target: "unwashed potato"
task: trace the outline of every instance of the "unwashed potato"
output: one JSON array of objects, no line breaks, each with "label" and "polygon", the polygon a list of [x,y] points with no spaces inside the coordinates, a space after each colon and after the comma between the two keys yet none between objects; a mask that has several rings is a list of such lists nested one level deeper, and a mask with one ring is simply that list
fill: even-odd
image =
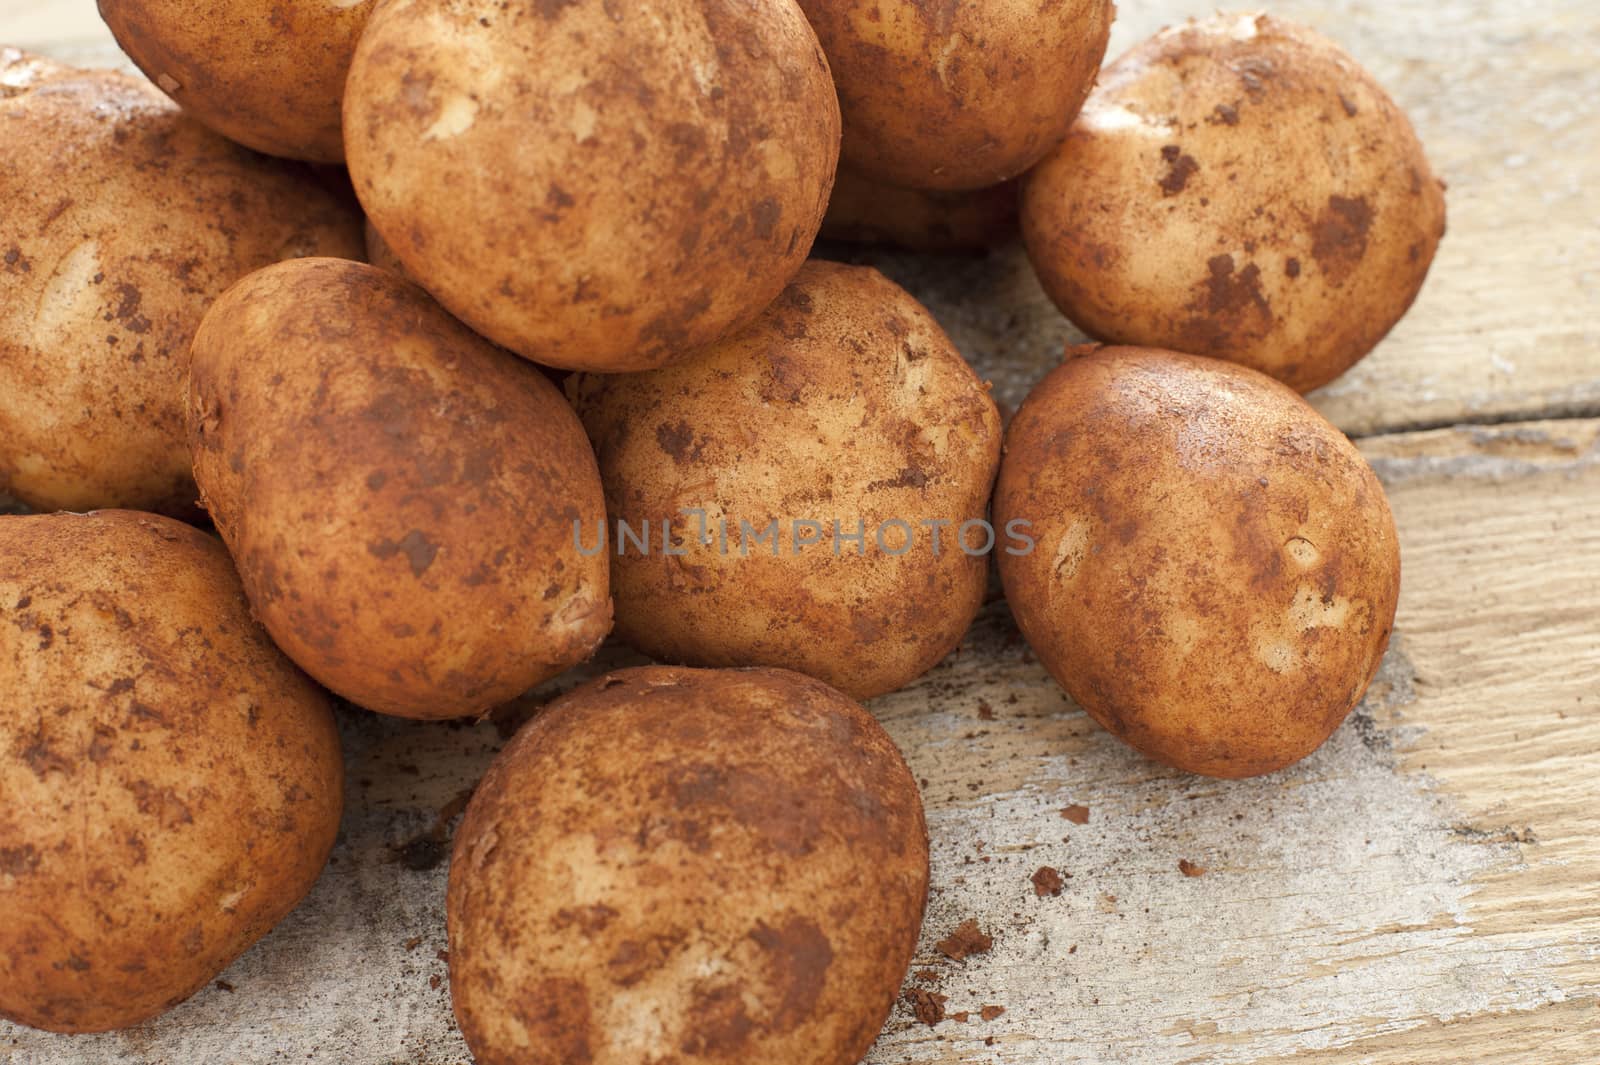
[{"label": "unwashed potato", "polygon": [[192,335],[209,303],[240,276],[281,259],[314,254],[360,256],[360,219],[302,166],[269,160],[238,147],[190,120],[146,83],[115,72],[76,70],[10,49],[0,49],[0,456],[0,489],[39,510],[127,506],[193,517],[196,495],[183,428],[182,377]]},{"label": "unwashed potato", "polygon": [[145,74],[195,118],[230,139],[267,154],[319,162],[343,162],[341,106],[350,57],[376,0],[156,0],[98,0],[99,11],[120,45]]},{"label": "unwashed potato", "polygon": [[484,777],[455,838],[448,897],[451,991],[458,1022],[478,1065],[629,1065],[669,1059],[678,1064],[856,1065],[878,1034],[904,977],[918,937],[929,878],[927,834],[917,786],[891,739],[865,710],[820,682],[779,670],[702,671],[654,667],[613,673],[559,700],[518,734]]},{"label": "unwashed potato", "polygon": [[[650,541],[643,550],[614,527],[610,542],[618,634],[652,657],[699,666],[775,665],[816,676],[860,699],[895,690],[930,669],[957,645],[982,603],[987,559],[957,546],[963,522],[983,520],[999,457],[1000,423],[994,401],[931,316],[911,296],[874,270],[817,261],[810,263],[756,323],[688,362],[641,375],[574,377],[566,386],[597,447],[610,515]],[[595,550],[603,530],[586,525],[582,545]],[[967,543],[981,550],[987,533],[974,527]],[[842,534],[866,533],[861,543],[835,539],[835,522]]]},{"label": "unwashed potato", "polygon": [[841,166],[821,231],[822,239],[854,243],[886,244],[914,251],[937,252],[981,251],[1006,242],[1018,232],[1019,191],[1014,181],[972,191],[947,192],[900,188],[869,179]]},{"label": "unwashed potato", "polygon": [[374,14],[353,62],[344,115],[350,167],[363,206],[399,260],[444,306],[489,338],[542,365],[607,372],[654,368],[685,355],[753,319],[802,265],[822,220],[837,163],[839,111],[826,60],[794,0],[665,0],[647,5],[586,0],[509,5],[493,0],[390,0]]},{"label": "unwashed potato", "polygon": [[336,838],[342,805],[342,758],[328,698],[277,651],[253,620],[226,552],[216,540],[169,518],[123,511],[0,518],[0,815],[0,1017],[60,1033],[99,1031],[136,1025],[178,1003],[206,984],[295,907],[315,883]]},{"label": "unwashed potato", "polygon": [[1378,84],[1331,40],[1268,15],[1221,15],[1165,31],[1108,67],[1069,137],[1025,182],[1022,223],[1030,255],[1048,294],[1077,325],[1100,339],[1227,358],[1261,370],[1304,392],[1328,383],[1362,359],[1399,321],[1418,294],[1445,229],[1445,195],[1407,118]]},{"label": "unwashed potato", "polygon": [[965,3],[923,0],[799,0],[822,43],[837,82],[844,122],[843,160],[864,174],[897,187],[952,190],[984,188],[1015,177],[1030,168],[1063,138],[1093,84],[1106,50],[1115,7],[1111,0],[982,0]]},{"label": "unwashed potato", "polygon": [[196,335],[188,398],[196,475],[207,507],[238,563],[244,587],[264,625],[290,657],[330,689],[365,707],[400,716],[442,719],[482,712],[587,658],[610,629],[606,559],[577,554],[574,527],[603,521],[603,497],[592,451],[570,406],[537,368],[500,351],[448,316],[416,286],[372,266],[329,258],[281,264],[248,277],[219,298]]},{"label": "unwashed potato", "polygon": [[1034,389],[1010,427],[994,505],[997,522],[1030,521],[1033,551],[999,556],[1001,577],[1019,626],[1041,661],[1082,707],[1120,738],[1153,758],[1192,772],[1233,779],[1276,771],[1310,754],[1335,731],[1364,693],[1388,645],[1399,586],[1400,562],[1395,526],[1380,483],[1353,445],[1290,389],[1254,371],[1218,360],[1140,349],[1112,348],[1068,360]]}]

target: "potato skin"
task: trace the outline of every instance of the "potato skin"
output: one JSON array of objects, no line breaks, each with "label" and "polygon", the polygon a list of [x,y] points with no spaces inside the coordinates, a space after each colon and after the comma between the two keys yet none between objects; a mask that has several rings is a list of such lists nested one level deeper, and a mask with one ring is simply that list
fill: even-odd
[{"label": "potato skin", "polygon": [[794,0],[662,0],[645,6],[600,0],[505,4],[495,0],[390,0],[373,16],[352,67],[344,115],[350,166],[360,198],[373,222],[406,269],[448,309],[489,338],[536,362],[560,368],[612,372],[654,368],[686,355],[755,318],[802,265],[824,214],[838,156],[840,117],[826,61]]},{"label": "potato skin", "polygon": [[306,168],[257,156],[204,129],[144,82],[115,72],[76,70],[7,48],[0,51],[0,200],[0,397],[0,488],[39,511],[125,506],[194,518],[196,496],[183,429],[181,376],[192,336],[208,304],[240,276],[280,259],[311,254],[360,256],[360,217],[327,192]]},{"label": "potato skin", "polygon": [[206,505],[239,565],[243,585],[264,625],[290,657],[326,686],[363,707],[405,717],[446,718],[483,712],[590,656],[611,626],[605,558],[580,558],[574,547],[574,525],[601,521],[603,498],[592,451],[571,408],[538,369],[488,344],[446,314],[416,286],[374,267],[335,259],[290,262],[256,273],[223,294],[196,336],[188,395],[196,475]]},{"label": "potato skin", "polygon": [[1396,531],[1382,487],[1355,447],[1290,389],[1254,371],[1217,360],[1142,349],[1112,348],[1065,362],[1033,391],[1010,426],[994,505],[997,522],[1029,520],[1038,546],[1028,556],[999,555],[1001,576],[1017,623],[1042,662],[1080,705],[1114,734],[1150,757],[1192,772],[1231,779],[1274,772],[1310,754],[1337,729],[1369,685],[1389,641],[1399,588],[1400,560]]},{"label": "potato skin", "polygon": [[927,833],[917,786],[893,742],[867,711],[818,681],[780,670],[703,671],[653,667],[615,672],[560,699],[519,733],[481,781],[455,839],[448,895],[451,991],[457,1019],[478,1065],[635,1065],[664,1053],[680,1064],[782,1062],[786,1065],[854,1065],[866,1053],[888,1014],[915,949],[929,882]]},{"label": "potato skin", "polygon": [[[1000,418],[989,393],[925,309],[875,270],[813,260],[755,324],[688,362],[651,373],[621,376],[579,375],[566,386],[598,452],[610,516],[637,530],[651,522],[651,550],[611,548],[618,635],[653,657],[696,666],[778,666],[816,676],[859,699],[898,689],[931,668],[957,645],[981,605],[988,565],[953,546],[958,524],[984,517],[999,458]],[[819,520],[830,529],[823,544],[800,550],[739,547],[740,520],[756,531],[798,519]],[[889,519],[910,523],[917,539],[898,557],[877,549],[874,532]],[[858,520],[867,523],[867,554],[847,544],[834,554],[831,522],[853,532]],[[659,524],[671,519],[683,557],[665,555]],[[682,508],[705,508],[711,544],[698,541],[698,519],[682,515]],[[950,520],[937,556],[925,520]],[[731,546],[724,554],[715,524],[726,517]],[[583,544],[591,548],[600,533],[586,526]],[[900,547],[904,531],[890,530],[888,546]]]},{"label": "potato skin", "polygon": [[883,244],[920,252],[980,252],[1007,242],[1018,233],[1019,189],[1014,181],[976,190],[953,192],[906,189],[874,181],[841,166],[821,231],[822,239],[853,243]]},{"label": "potato skin", "polygon": [[825,49],[838,87],[844,121],[843,160],[863,174],[897,187],[950,190],[983,188],[1017,177],[1036,163],[1065,136],[1091,88],[1105,53],[1114,12],[1112,0],[990,0],[961,4],[943,0],[799,0]]},{"label": "potato skin", "polygon": [[129,1026],[155,1016],[200,989],[293,909],[314,884],[335,842],[342,806],[342,758],[328,698],[282,656],[253,620],[225,551],[215,539],[169,518],[131,512],[99,512],[90,515],[0,516],[0,742],[0,1009],[0,1017],[56,1032],[91,1032]]},{"label": "potato skin", "polygon": [[147,76],[196,119],[227,138],[266,154],[314,162],[343,163],[341,104],[351,55],[376,0],[150,0],[98,0],[99,12],[121,46]]},{"label": "potato skin", "polygon": [[1032,261],[1048,294],[1076,324],[1098,339],[1226,358],[1268,373],[1304,393],[1329,382],[1363,359],[1403,316],[1418,294],[1445,229],[1445,195],[1407,118],[1374,79],[1331,41],[1309,30],[1267,15],[1230,15],[1166,30],[1108,67],[1067,140],[1027,178],[1023,196],[1023,230]]}]

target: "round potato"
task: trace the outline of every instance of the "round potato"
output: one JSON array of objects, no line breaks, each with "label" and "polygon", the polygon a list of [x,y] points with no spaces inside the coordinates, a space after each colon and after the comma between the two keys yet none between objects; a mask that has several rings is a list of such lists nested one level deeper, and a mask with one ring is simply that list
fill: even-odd
[{"label": "round potato", "polygon": [[786,1065],[855,1065],[868,1050],[888,1014],[915,949],[928,887],[928,842],[918,788],[892,740],[865,710],[820,682],[781,670],[700,671],[654,667],[616,672],[561,698],[517,735],[483,778],[457,834],[450,869],[448,904],[451,992],[459,1025],[478,1065],[637,1065],[668,1052],[679,1065],[768,1062]]},{"label": "round potato", "polygon": [[266,154],[318,162],[343,163],[341,106],[351,55],[376,0],[153,0],[98,0],[99,11],[120,45],[146,75],[196,119],[226,137]]},{"label": "round potato", "polygon": [[1407,118],[1374,80],[1329,39],[1270,16],[1233,15],[1167,30],[1109,66],[1069,137],[1025,182],[1022,226],[1032,261],[1047,292],[1076,324],[1098,339],[1227,358],[1261,370],[1304,392],[1328,383],[1362,359],[1399,321],[1418,294],[1445,229],[1444,193]]},{"label": "round potato", "polygon": [[1270,773],[1306,757],[1330,736],[1361,698],[1388,645],[1399,587],[1400,561],[1395,527],[1381,485],[1354,446],[1291,390],[1257,372],[1217,360],[1147,350],[1111,348],[1070,360],[1049,375],[1027,399],[1010,427],[994,505],[997,522],[1029,521],[1034,550],[999,556],[1001,577],[1018,625],[1044,665],[1084,709],[1121,739],[1151,757],[1189,771],[1228,779]]},{"label": "round potato", "polygon": [[985,188],[1015,177],[1030,168],[1065,136],[1094,81],[1105,53],[1114,12],[1112,0],[987,0],[963,4],[922,0],[799,0],[820,39],[837,83],[844,121],[843,159],[863,174],[897,187],[952,190]]},{"label": "round potato", "polygon": [[190,427],[201,497],[239,565],[244,587],[262,622],[289,656],[323,684],[361,706],[406,717],[447,718],[483,712],[590,656],[610,627],[606,561],[575,550],[575,527],[603,521],[603,498],[593,453],[571,408],[537,368],[495,348],[447,315],[416,286],[369,265],[330,259],[284,263],[248,277],[219,298],[196,335],[189,391]]},{"label": "round potato", "polygon": [[115,72],[78,70],[0,48],[0,319],[0,489],[38,510],[77,510],[123,505],[193,518],[196,495],[183,428],[182,376],[191,338],[207,306],[229,285],[252,270],[285,258],[314,254],[360,256],[360,219],[302,166],[262,158],[223,139],[191,120],[144,82]]},{"label": "round potato", "polygon": [[492,0],[390,0],[374,14],[352,65],[344,122],[352,176],[367,213],[406,270],[447,308],[487,337],[536,362],[565,369],[612,372],[658,368],[753,320],[803,264],[823,217],[837,163],[840,115],[826,60],[794,0],[666,0],[646,5],[587,0],[511,5]]},{"label": "round potato", "polygon": [[[612,577],[619,635],[652,657],[698,666],[776,666],[807,672],[860,699],[898,689],[935,665],[958,644],[982,603],[987,569],[983,523],[999,457],[1000,425],[996,404],[931,316],[910,295],[872,269],[812,261],[756,323],[692,360],[651,373],[621,376],[579,375],[566,386],[597,447],[611,517]],[[583,549],[596,551],[605,530],[589,525],[582,536]]]},{"label": "round potato", "polygon": [[839,172],[820,235],[824,239],[853,243],[884,244],[920,252],[977,252],[1009,241],[1018,231],[1019,193],[1014,181],[973,191],[947,192],[900,188],[876,182],[842,166]]},{"label": "round potato", "polygon": [[99,1031],[136,1025],[178,1003],[206,984],[295,907],[315,882],[335,842],[342,806],[342,758],[328,698],[281,655],[253,620],[225,550],[215,539],[171,519],[133,512],[99,512],[90,515],[0,516],[0,820],[0,1017],[61,1033]]}]

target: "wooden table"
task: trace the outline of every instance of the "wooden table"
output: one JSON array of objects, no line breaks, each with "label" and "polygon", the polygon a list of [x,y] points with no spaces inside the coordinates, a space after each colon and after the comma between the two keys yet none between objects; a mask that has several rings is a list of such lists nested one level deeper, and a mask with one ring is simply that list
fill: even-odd
[{"label": "wooden table", "polygon": [[[1359,442],[1387,484],[1401,530],[1406,571],[1395,645],[1367,701],[1324,749],[1299,767],[1264,780],[1228,785],[1164,770],[1122,748],[1065,699],[1020,643],[1001,603],[989,609],[959,653],[913,688],[873,704],[923,781],[933,839],[934,889],[912,985],[946,996],[946,1020],[930,1028],[899,1007],[868,1060],[874,1065],[1132,1063],[1600,1063],[1600,110],[1600,9],[1590,0],[1513,4],[1488,0],[1293,1],[1275,8],[1340,38],[1408,107],[1450,191],[1451,231],[1417,308],[1378,352],[1314,400]],[[293,1061],[438,1065],[468,1061],[449,1008],[442,901],[450,815],[516,720],[429,727],[345,714],[350,800],[334,861],[307,903],[208,989],[155,1023],[121,1034],[70,1040],[0,1025],[0,1062],[199,1065]],[[983,259],[933,262],[877,253],[866,255],[931,305],[1009,407],[1053,362],[1070,334],[1014,248]],[[79,60],[119,61],[88,0],[0,0],[0,40]],[[1126,0],[1113,51],[1205,5]],[[990,953],[951,963],[931,946],[969,917],[995,938]],[[1043,865],[1071,874],[1060,897],[1036,897],[1029,877]]]}]

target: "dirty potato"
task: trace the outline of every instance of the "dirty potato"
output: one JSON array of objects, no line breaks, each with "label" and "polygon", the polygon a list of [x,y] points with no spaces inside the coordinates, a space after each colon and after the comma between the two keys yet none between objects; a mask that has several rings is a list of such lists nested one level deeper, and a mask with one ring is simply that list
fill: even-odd
[{"label": "dirty potato", "polygon": [[479,1065],[636,1065],[669,1050],[678,1063],[782,1062],[786,1065],[856,1065],[876,1037],[904,977],[918,937],[929,877],[927,835],[917,786],[890,737],[864,709],[820,682],[781,670],[700,671],[653,666],[613,673],[559,700],[518,734],[485,776],[457,833],[450,869],[448,905],[451,992],[460,1028]]},{"label": "dirty potato", "polygon": [[280,646],[313,677],[358,705],[403,717],[444,718],[479,713],[586,659],[610,628],[606,559],[576,553],[574,528],[603,521],[603,499],[592,450],[568,404],[538,369],[494,347],[451,318],[415,286],[368,264],[312,258],[268,268],[230,288],[207,315],[195,339],[189,395],[190,429],[201,496],[236,559],[251,603]]},{"label": "dirty potato", "polygon": [[1335,44],[1311,31],[1266,15],[1231,15],[1169,29],[1109,66],[1067,140],[1029,176],[1024,189],[1023,228],[1031,257],[1047,293],[1076,324],[1099,339],[1228,358],[1267,373],[1304,392],[1332,381],[1371,351],[1407,311],[1420,290],[1446,226],[1444,193],[1407,118],[1377,83]]},{"label": "dirty potato", "polygon": [[360,256],[360,220],[302,166],[260,158],[187,119],[149,85],[116,72],[75,70],[10,49],[0,49],[0,328],[0,489],[39,510],[128,506],[193,517],[196,496],[183,429],[182,374],[192,336],[208,304],[239,277],[281,259],[312,254]]},{"label": "dirty potato", "polygon": [[164,1011],[204,986],[299,903],[318,877],[336,838],[342,805],[342,759],[328,698],[283,657],[253,620],[225,550],[215,539],[170,519],[132,512],[0,518],[0,820],[0,1017],[61,1033],[130,1027]]},{"label": "dirty potato", "polygon": [[1400,562],[1395,528],[1381,485],[1353,445],[1290,389],[1254,371],[1217,360],[1140,349],[1112,348],[1070,359],[1046,378],[1027,399],[1010,427],[995,502],[996,522],[1030,521],[1033,551],[999,556],[1001,577],[1017,622],[1042,662],[1080,705],[1117,736],[1153,758],[1192,772],[1231,779],[1273,772],[1311,754],[1339,726],[1366,690],[1388,644],[1399,585]]},{"label": "dirty potato", "polygon": [[1065,136],[1096,77],[1106,49],[1114,11],[1112,0],[985,0],[963,4],[922,0],[799,0],[822,42],[837,83],[844,121],[843,160],[874,179],[901,187],[952,190],[984,188],[1015,177],[1030,168]]},{"label": "dirty potato", "polygon": [[900,188],[869,179],[841,166],[821,231],[822,239],[853,243],[883,244],[920,252],[979,252],[1009,241],[1018,231],[1019,194],[1015,181],[971,191],[947,192]]},{"label": "dirty potato", "polygon": [[669,0],[647,5],[591,0],[509,5],[492,0],[393,0],[376,11],[356,53],[346,98],[345,127],[352,176],[368,215],[405,268],[447,308],[487,337],[541,364],[610,373],[659,367],[754,319],[802,265],[822,220],[837,163],[840,116],[826,61],[794,0]]},{"label": "dirty potato", "polygon": [[981,605],[986,571],[984,518],[999,458],[999,415],[986,389],[924,308],[875,270],[812,261],[756,323],[692,360],[654,372],[621,376],[579,375],[566,386],[597,447],[610,515],[618,522],[606,544],[598,527],[585,528],[584,550],[610,549],[618,634],[652,657],[697,666],[777,665],[816,676],[860,699],[895,690],[931,668],[956,646]]},{"label": "dirty potato", "polygon": [[196,119],[226,137],[266,154],[318,162],[343,163],[341,104],[351,55],[376,0],[150,0],[98,0],[99,11],[120,45],[146,75]]}]

